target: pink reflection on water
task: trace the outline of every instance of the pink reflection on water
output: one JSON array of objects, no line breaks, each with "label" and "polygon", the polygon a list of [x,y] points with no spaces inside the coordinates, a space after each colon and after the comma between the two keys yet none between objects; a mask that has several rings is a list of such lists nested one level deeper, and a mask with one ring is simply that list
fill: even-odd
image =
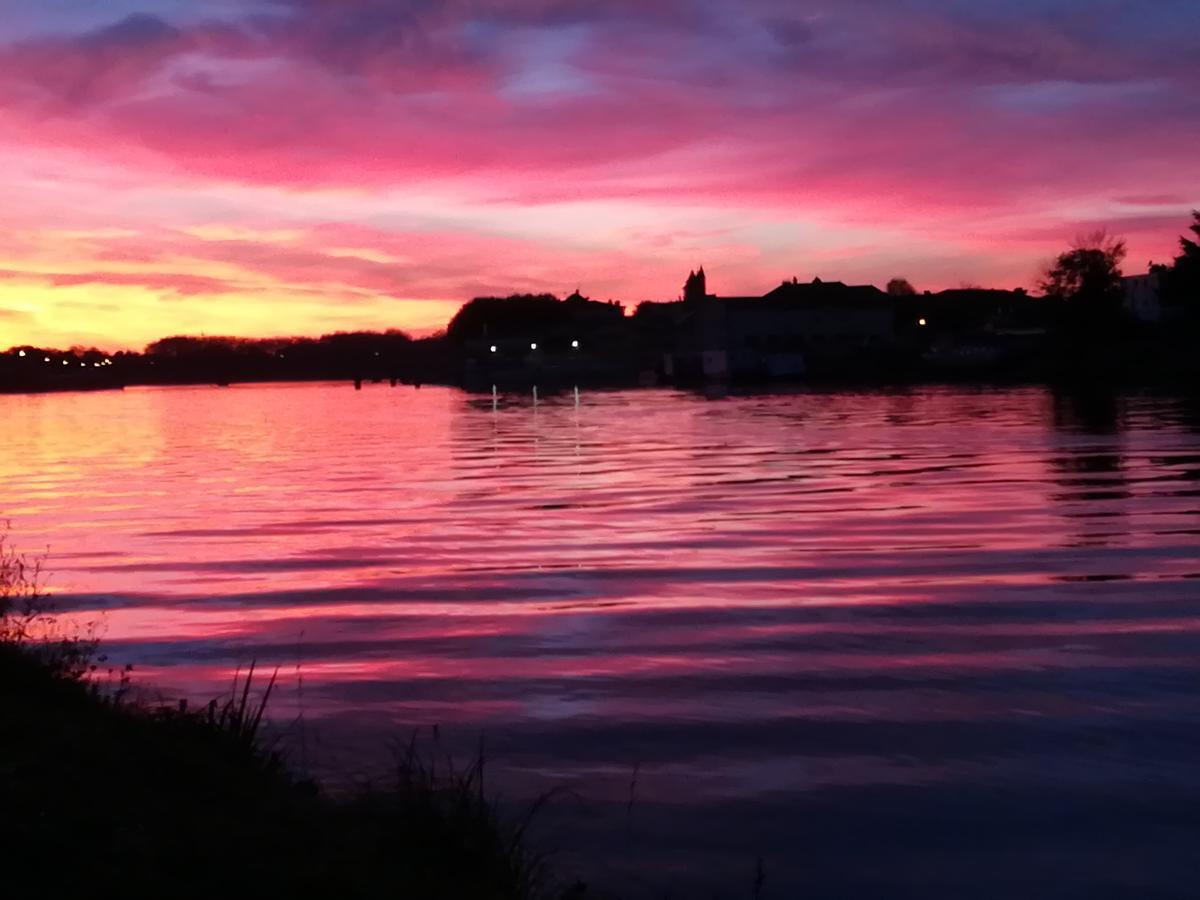
[{"label": "pink reflection on water", "polygon": [[[583,395],[583,403],[510,397],[496,410],[456,391],[279,385],[0,398],[6,426],[0,464],[0,508],[24,549],[49,548],[50,581],[75,621],[101,620],[114,662],[136,661],[138,681],[203,701],[226,688],[239,665],[281,666],[281,720],[298,712],[302,676],[305,716],[359,736],[433,722],[508,732],[525,771],[588,772],[617,764],[584,747],[611,741],[613,757],[655,756],[664,771],[695,773],[656,785],[657,796],[694,801],[747,785],[752,761],[779,766],[758,780],[774,789],[910,778],[955,780],[980,770],[1022,777],[1030,765],[1021,742],[983,729],[894,750],[898,721],[916,735],[942,725],[1056,723],[1179,717],[1200,623],[1195,606],[1197,437],[1187,426],[1162,422],[1170,407],[1145,398],[1117,403],[1110,421],[1081,420],[1068,402],[1037,389],[803,393],[713,400],[667,391]],[[777,761],[807,759],[803,772]]]}]

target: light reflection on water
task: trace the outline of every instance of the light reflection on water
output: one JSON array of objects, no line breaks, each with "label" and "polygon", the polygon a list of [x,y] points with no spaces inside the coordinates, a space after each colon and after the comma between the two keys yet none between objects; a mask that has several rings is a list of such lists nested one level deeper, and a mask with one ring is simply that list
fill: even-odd
[{"label": "light reflection on water", "polygon": [[799,393],[711,399],[661,390],[500,401],[445,390],[286,385],[1,398],[0,511],[25,549],[49,548],[51,579],[65,606],[87,621],[102,615],[110,658],[135,664],[138,680],[204,699],[224,689],[238,664],[283,665],[277,718],[305,715],[305,754],[348,770],[376,764],[389,737],[435,722],[466,747],[485,732],[495,780],[513,797],[569,783],[580,797],[560,810],[560,840],[587,846],[586,866],[621,884],[631,869],[653,884],[747,894],[760,856],[774,896],[929,896],[1191,896],[1200,850],[1200,680],[1200,406],[1171,398],[1055,394],[1041,389]]}]

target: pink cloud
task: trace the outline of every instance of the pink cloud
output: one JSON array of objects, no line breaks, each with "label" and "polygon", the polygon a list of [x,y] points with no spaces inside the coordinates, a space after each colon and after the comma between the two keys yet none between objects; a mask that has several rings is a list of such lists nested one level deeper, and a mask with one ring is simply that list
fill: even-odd
[{"label": "pink cloud", "polygon": [[0,270],[0,280],[38,281],[55,286],[71,286],[99,284],[148,288],[160,291],[189,295],[224,293],[231,291],[231,285],[218,279],[186,274],[169,273],[136,274],[112,272],[97,272],[73,273],[8,270]]},{"label": "pink cloud", "polygon": [[[52,241],[7,236],[0,265],[63,288],[91,284],[152,291],[182,307],[234,289],[248,297],[327,298],[330,318],[385,298],[450,302],[510,289],[565,290],[582,281],[594,293],[628,300],[675,295],[681,274],[702,261],[733,292],[751,291],[819,265],[827,276],[867,281],[906,261],[909,276],[932,287],[990,278],[1028,284],[1039,262],[1080,231],[1101,223],[1130,238],[1131,258],[1166,258],[1189,205],[1200,205],[1200,121],[1192,113],[1200,75],[1182,29],[1167,29],[1163,12],[1132,16],[1112,5],[1090,17],[1065,16],[1056,0],[1041,0],[1019,17],[998,6],[919,0],[894,5],[750,0],[740,3],[455,0],[437,4],[292,0],[223,20],[130,18],[85,34],[42,37],[0,47],[0,152],[70,156],[126,174],[123,179],[94,184],[82,166],[45,177],[32,165],[5,187],[22,204],[0,216],[33,232],[89,221],[128,227],[130,236]],[[188,234],[187,225],[229,225],[236,220],[250,235],[219,240]],[[418,191],[444,200],[441,214],[404,209]],[[281,242],[252,236],[282,223],[300,236]],[[563,204],[578,204],[579,223],[572,227]],[[395,215],[381,213],[380,197],[394,198]],[[321,209],[334,196],[342,221]],[[63,194],[63,184],[78,187],[80,203]],[[320,313],[297,312],[316,329]]]}]

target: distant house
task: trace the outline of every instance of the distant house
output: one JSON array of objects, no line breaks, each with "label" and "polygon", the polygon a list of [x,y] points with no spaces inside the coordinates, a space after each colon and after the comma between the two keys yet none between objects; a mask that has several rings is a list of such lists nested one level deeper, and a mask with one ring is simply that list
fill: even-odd
[{"label": "distant house", "polygon": [[1161,276],[1157,273],[1152,272],[1145,274],[1126,277],[1122,279],[1124,291],[1123,307],[1128,314],[1137,321],[1151,323],[1159,322],[1162,318],[1162,307],[1160,294]]},{"label": "distant house", "polygon": [[898,332],[902,334],[920,333],[929,336],[951,334],[958,338],[990,335],[1013,330],[1025,331],[1043,329],[1046,324],[1046,304],[1022,290],[1003,290],[976,288],[960,288],[896,298]]},{"label": "distant house", "polygon": [[1045,337],[1051,309],[1044,300],[1032,297],[1024,290],[1004,290],[965,287],[896,298],[897,337],[903,353],[920,358],[923,369],[944,373],[982,372],[1028,357]]},{"label": "distant house", "polygon": [[613,332],[622,328],[625,313],[622,305],[612,302],[602,302],[591,300],[583,295],[577,289],[562,302],[567,315],[568,327],[575,337],[585,337],[593,339],[610,337]]},{"label": "distant house", "polygon": [[839,282],[786,282],[762,297],[722,297],[706,294],[702,271],[689,280],[690,298],[679,304],[676,342],[666,366],[669,374],[679,378],[782,378],[798,376],[814,368],[852,369],[891,345],[895,334],[895,309],[888,295],[873,286],[849,286]]}]

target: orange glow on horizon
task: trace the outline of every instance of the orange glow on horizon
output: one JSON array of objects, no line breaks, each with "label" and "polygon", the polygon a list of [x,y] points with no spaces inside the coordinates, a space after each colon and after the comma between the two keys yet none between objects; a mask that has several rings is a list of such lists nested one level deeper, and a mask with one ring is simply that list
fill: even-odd
[{"label": "orange glow on horizon", "polygon": [[[502,39],[463,53],[471,16],[456,7],[436,13],[445,26],[416,68],[361,41],[374,29],[334,28],[359,10],[280,11],[280,33],[262,34],[252,54],[237,36],[254,25],[233,2],[211,23],[151,7],[130,18],[45,13],[48,22],[0,43],[0,348],[21,344],[132,349],[169,335],[300,336],[343,330],[400,328],[419,335],[442,328],[458,306],[477,295],[581,290],[597,300],[674,300],[687,272],[703,262],[717,294],[757,295],[794,276],[883,285],[897,275],[931,291],[970,282],[998,288],[1032,287],[1042,267],[1078,233],[1103,225],[1129,240],[1129,270],[1169,259],[1199,195],[1191,82],[1166,52],[1141,53],[1124,26],[1110,47],[1071,60],[1076,81],[1048,62],[1072,41],[1056,38],[1031,57],[1048,69],[1014,79],[937,42],[969,24],[916,34],[908,17],[879,10],[866,30],[851,7],[827,13],[863,40],[828,59],[820,78],[792,71],[770,37],[777,22],[752,4],[737,6],[738,28],[718,47],[690,45],[700,36],[656,16],[640,24],[683,53],[647,54],[588,17],[566,31],[558,20],[524,24],[532,52],[507,55]],[[695,84],[687,59],[706,59],[725,91]],[[324,57],[313,34],[349,44]]]}]

